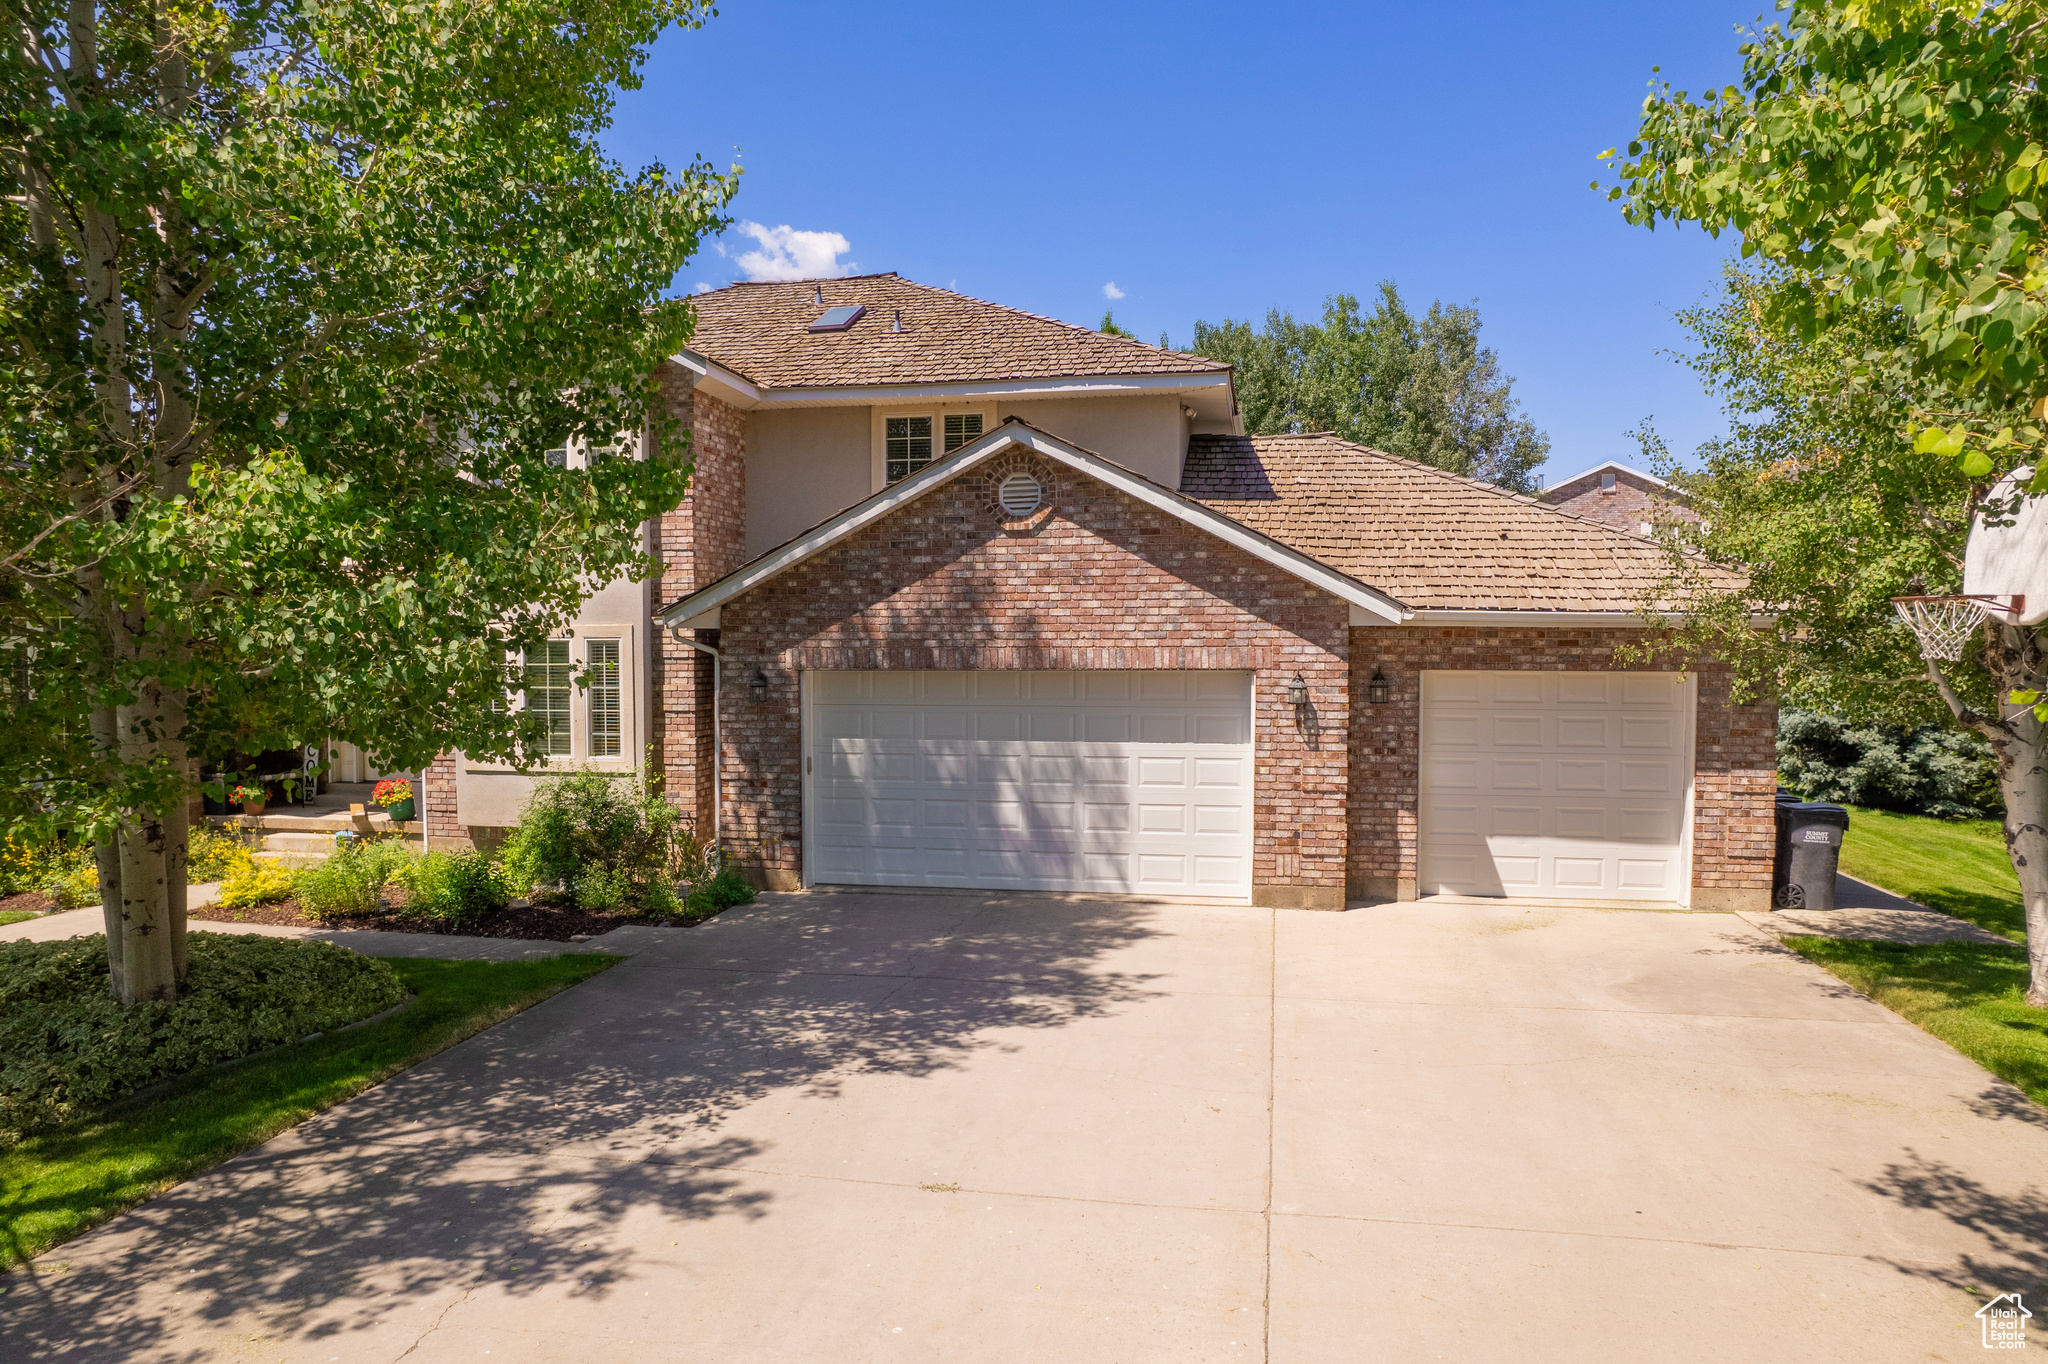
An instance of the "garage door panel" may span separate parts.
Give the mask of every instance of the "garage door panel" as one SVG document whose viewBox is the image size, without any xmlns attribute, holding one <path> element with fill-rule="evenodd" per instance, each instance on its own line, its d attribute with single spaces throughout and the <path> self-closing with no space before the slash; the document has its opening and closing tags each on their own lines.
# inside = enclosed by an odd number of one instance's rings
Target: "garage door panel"
<svg viewBox="0 0 2048 1364">
<path fill-rule="evenodd" d="M 1691 778 L 1685 759 L 1690 738 L 1689 689 L 1673 674 L 1605 674 L 1430 672 L 1424 678 L 1420 872 L 1423 892 L 1579 898 L 1672 899 L 1683 891 L 1683 807 Z"/>
<path fill-rule="evenodd" d="M 812 832 L 813 880 L 1248 896 L 1251 842 L 1250 676 L 1242 673 L 1108 674 L 893 674 L 817 674 L 811 684 Z"/>
</svg>

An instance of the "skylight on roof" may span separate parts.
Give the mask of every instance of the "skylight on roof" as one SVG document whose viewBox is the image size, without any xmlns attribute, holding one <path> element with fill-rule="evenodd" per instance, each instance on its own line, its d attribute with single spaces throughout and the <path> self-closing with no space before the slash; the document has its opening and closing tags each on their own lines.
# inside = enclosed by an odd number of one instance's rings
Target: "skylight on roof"
<svg viewBox="0 0 2048 1364">
<path fill-rule="evenodd" d="M 866 311 L 864 304 L 836 306 L 828 310 L 809 325 L 809 332 L 828 332 L 848 330 Z"/>
</svg>

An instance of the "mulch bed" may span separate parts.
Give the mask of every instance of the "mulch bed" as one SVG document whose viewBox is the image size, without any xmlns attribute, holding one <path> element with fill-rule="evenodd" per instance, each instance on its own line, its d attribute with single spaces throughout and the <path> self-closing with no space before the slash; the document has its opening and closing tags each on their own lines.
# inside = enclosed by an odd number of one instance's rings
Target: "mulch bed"
<svg viewBox="0 0 2048 1364">
<path fill-rule="evenodd" d="M 570 905 L 537 901 L 524 908 L 508 908 L 478 920 L 456 924 L 411 918 L 394 912 L 404 902 L 405 889 L 393 886 L 383 892 L 395 910 L 369 916 L 321 920 L 304 913 L 295 899 L 261 906 L 234 908 L 216 905 L 193 911 L 191 919 L 196 929 L 202 919 L 214 925 L 255 924 L 334 929 L 371 929 L 408 933 L 569 942 L 580 936 L 596 937 L 624 925 L 686 926 L 702 920 L 627 911 L 597 912 Z"/>
<path fill-rule="evenodd" d="M 32 891 L 0 898 L 0 913 L 15 912 L 47 913 L 56 908 L 55 900 L 43 891 Z"/>
</svg>

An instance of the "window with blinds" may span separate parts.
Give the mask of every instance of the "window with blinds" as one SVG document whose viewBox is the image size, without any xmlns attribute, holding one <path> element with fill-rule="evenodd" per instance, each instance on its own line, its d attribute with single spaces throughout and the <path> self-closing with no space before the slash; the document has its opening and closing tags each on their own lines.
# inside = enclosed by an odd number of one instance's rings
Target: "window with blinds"
<svg viewBox="0 0 2048 1364">
<path fill-rule="evenodd" d="M 546 736 L 539 751 L 549 756 L 568 756 L 571 752 L 571 694 L 572 684 L 569 640 L 550 640 L 538 649 L 526 652 L 525 684 L 526 710 L 546 727 Z"/>
<path fill-rule="evenodd" d="M 944 453 L 950 453 L 983 435 L 983 413 L 948 413 L 944 418 Z"/>
<path fill-rule="evenodd" d="M 885 432 L 886 482 L 892 484 L 929 464 L 932 459 L 932 418 L 928 416 L 887 417 Z"/>
<path fill-rule="evenodd" d="M 587 699 L 589 719 L 589 756 L 593 758 L 614 758 L 620 756 L 622 739 L 621 718 L 620 641 L 616 639 L 592 639 L 587 641 Z"/>
</svg>

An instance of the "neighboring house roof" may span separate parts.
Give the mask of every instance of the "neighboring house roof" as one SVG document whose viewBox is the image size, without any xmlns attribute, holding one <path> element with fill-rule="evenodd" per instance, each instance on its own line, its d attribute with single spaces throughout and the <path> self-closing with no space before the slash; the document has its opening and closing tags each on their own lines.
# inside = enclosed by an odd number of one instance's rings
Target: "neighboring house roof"
<svg viewBox="0 0 2048 1364">
<path fill-rule="evenodd" d="M 1666 553 L 1658 543 L 1548 506 L 1534 499 L 1319 433 L 1294 435 L 1191 437 L 1181 485 L 1184 493 L 1360 581 L 1371 583 L 1418 610 L 1630 612 L 1670 573 Z M 1708 570 L 1731 589 L 1741 585 L 1736 575 Z"/>
<path fill-rule="evenodd" d="M 1096 331 L 909 281 L 892 273 L 834 279 L 736 284 L 693 297 L 699 318 L 689 349 L 750 383 L 765 389 L 988 382 L 1098 376 L 1207 375 L 1226 382 L 1231 370 L 1227 364 Z M 833 307 L 864 304 L 867 312 L 845 330 L 811 332 L 810 324 Z M 900 309 L 902 330 L 894 330 Z"/>
<path fill-rule="evenodd" d="M 1665 492 L 1672 500 L 1682 503 L 1689 503 L 1690 495 L 1657 477 L 1617 461 L 1606 461 L 1569 478 L 1559 481 L 1539 494 L 1545 500 L 1554 500 L 1566 490 L 1580 483 L 1595 480 L 1601 473 L 1612 472 L 1652 486 Z"/>
<path fill-rule="evenodd" d="M 1397 623 L 1410 615 L 1399 600 L 1271 536 L 1152 481 L 1116 463 L 1011 417 L 990 433 L 862 501 L 661 611 L 660 624 L 674 628 L 719 610 L 724 603 L 790 569 L 1001 452 L 1020 445 L 1073 468 L 1223 540 L 1351 604 L 1354 623 L 1361 623 L 1360 612 L 1381 623 Z"/>
</svg>

